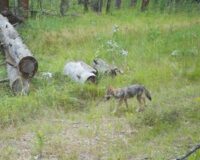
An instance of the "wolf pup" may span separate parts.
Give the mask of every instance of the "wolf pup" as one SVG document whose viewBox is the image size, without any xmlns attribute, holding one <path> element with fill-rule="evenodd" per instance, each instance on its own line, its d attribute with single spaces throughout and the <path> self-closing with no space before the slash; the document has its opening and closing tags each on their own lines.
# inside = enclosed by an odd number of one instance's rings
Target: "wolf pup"
<svg viewBox="0 0 200 160">
<path fill-rule="evenodd" d="M 144 106 L 146 106 L 146 102 L 145 99 L 147 98 L 151 101 L 152 99 L 150 93 L 143 85 L 136 84 L 121 88 L 116 88 L 116 89 L 111 86 L 108 87 L 106 93 L 105 97 L 104 95 L 105 100 L 109 100 L 112 97 L 116 98 L 114 99 L 119 99 L 119 102 L 117 108 L 116 106 L 114 111 L 115 113 L 118 108 L 123 102 L 124 101 L 126 105 L 127 109 L 128 108 L 128 104 L 127 99 L 136 96 L 137 99 L 140 105 L 139 110 L 137 111 L 142 111 L 144 110 Z"/>
</svg>

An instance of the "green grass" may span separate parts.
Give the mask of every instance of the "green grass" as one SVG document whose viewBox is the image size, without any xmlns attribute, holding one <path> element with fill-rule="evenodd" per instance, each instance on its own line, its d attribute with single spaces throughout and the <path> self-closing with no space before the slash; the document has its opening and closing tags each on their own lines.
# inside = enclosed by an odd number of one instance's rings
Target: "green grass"
<svg viewBox="0 0 200 160">
<path fill-rule="evenodd" d="M 30 19 L 18 29 L 23 39 L 39 62 L 39 70 L 32 82 L 30 95 L 22 97 L 13 95 L 6 84 L 0 84 L 0 125 L 1 129 L 0 138 L 0 159 L 34 159 L 40 156 L 45 159 L 122 159 L 142 159 L 146 158 L 153 159 L 171 159 L 179 157 L 184 154 L 191 148 L 200 142 L 199 134 L 200 130 L 200 64 L 200 19 L 198 13 L 181 13 L 172 14 L 147 12 L 143 14 L 129 10 L 114 11 L 108 15 L 97 15 L 91 12 L 75 17 L 47 17 L 39 16 L 35 19 Z M 81 85 L 75 83 L 62 75 L 64 65 L 67 60 L 83 60 L 90 65 L 95 57 L 100 57 L 120 67 L 125 73 L 114 78 L 108 77 L 100 77 L 97 85 L 87 84 Z M 124 105 L 114 115 L 112 112 L 117 102 L 113 100 L 107 102 L 103 102 L 96 106 L 97 103 L 104 94 L 106 87 L 111 84 L 116 87 L 126 86 L 133 83 L 140 83 L 145 85 L 151 92 L 154 101 L 148 103 L 148 108 L 142 113 L 135 112 L 138 105 L 135 99 L 129 100 L 129 109 L 127 110 Z M 42 72 L 52 72 L 54 78 L 47 80 L 42 76 Z M 1 66 L 0 71 L 0 78 L 6 78 L 6 69 Z M 119 47 L 113 48 L 106 43 L 110 41 L 115 42 Z M 199 151 L 189 159 L 194 160 L 199 160 Z M 123 56 L 119 53 L 123 49 L 128 51 L 128 56 Z M 114 25 L 118 26 L 119 30 L 113 34 L 112 30 Z"/>
</svg>

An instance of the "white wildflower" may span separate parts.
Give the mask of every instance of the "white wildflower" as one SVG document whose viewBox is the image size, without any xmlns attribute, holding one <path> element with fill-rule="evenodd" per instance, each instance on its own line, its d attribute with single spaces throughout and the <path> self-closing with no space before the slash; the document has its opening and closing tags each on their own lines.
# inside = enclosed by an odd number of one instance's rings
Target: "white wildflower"
<svg viewBox="0 0 200 160">
<path fill-rule="evenodd" d="M 43 72 L 42 75 L 43 78 L 46 79 L 51 79 L 53 76 L 54 75 L 50 72 Z"/>
<path fill-rule="evenodd" d="M 171 56 L 178 56 L 179 54 L 179 50 L 174 50 L 171 54 Z"/>
<path fill-rule="evenodd" d="M 119 26 L 115 24 L 114 26 L 113 24 L 112 31 L 114 33 L 115 33 L 119 31 Z"/>
<path fill-rule="evenodd" d="M 121 55 L 126 56 L 128 55 L 128 51 L 123 49 L 121 51 Z"/>
</svg>

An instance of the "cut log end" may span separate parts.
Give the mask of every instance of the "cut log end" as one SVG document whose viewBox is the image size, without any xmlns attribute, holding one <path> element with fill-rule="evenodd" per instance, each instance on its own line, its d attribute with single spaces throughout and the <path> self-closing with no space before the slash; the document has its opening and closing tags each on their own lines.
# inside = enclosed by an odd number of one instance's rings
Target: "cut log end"
<svg viewBox="0 0 200 160">
<path fill-rule="evenodd" d="M 11 85 L 12 85 L 11 88 L 14 94 L 17 95 L 27 95 L 29 92 L 29 84 L 27 80 L 24 80 L 20 78 L 22 77 L 18 77 Z"/>
<path fill-rule="evenodd" d="M 23 87 L 22 81 L 20 77 L 18 78 L 13 82 L 11 87 L 14 93 L 16 94 L 21 92 Z"/>
<path fill-rule="evenodd" d="M 28 56 L 23 58 L 22 58 L 20 62 L 19 63 L 19 70 L 21 73 L 23 77 L 23 78 L 28 79 L 33 77 L 37 71 L 38 67 L 38 63 L 36 59 L 34 57 Z"/>
<path fill-rule="evenodd" d="M 96 83 L 96 76 L 90 76 L 87 80 L 87 82 L 94 83 Z"/>
</svg>

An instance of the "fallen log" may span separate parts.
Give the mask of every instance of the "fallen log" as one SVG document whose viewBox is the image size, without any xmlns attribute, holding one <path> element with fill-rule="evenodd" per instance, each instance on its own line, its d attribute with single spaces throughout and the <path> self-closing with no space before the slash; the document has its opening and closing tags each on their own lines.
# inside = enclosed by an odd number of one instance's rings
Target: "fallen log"
<svg viewBox="0 0 200 160">
<path fill-rule="evenodd" d="M 115 66 L 113 65 L 108 64 L 108 63 L 103 60 L 99 58 L 95 59 L 93 61 L 93 67 L 96 71 L 97 69 L 98 74 L 102 74 L 107 75 L 115 76 L 119 73 L 123 73 L 122 71 Z"/>
<path fill-rule="evenodd" d="M 63 74 L 68 76 L 73 80 L 79 83 L 85 83 L 87 81 L 91 81 L 89 82 L 95 83 L 96 81 L 96 70 L 92 68 L 92 67 L 81 61 L 76 61 L 78 62 L 73 61 L 66 63 L 66 65 L 64 66 L 64 70 Z"/>
<path fill-rule="evenodd" d="M 22 40 L 15 29 L 14 28 L 8 21 L 7 18 L 3 17 L 0 13 L 0 41 L 3 45 L 3 48 L 10 57 L 11 58 L 14 65 L 15 66 L 16 66 L 19 71 L 21 75 L 24 79 L 28 79 L 33 77 L 37 71 L 38 67 L 38 63 L 37 61 L 32 55 L 30 51 L 27 47 L 22 41 Z"/>
<path fill-rule="evenodd" d="M 5 50 L 6 60 L 7 61 L 0 64 L 2 65 L 6 65 L 7 67 L 7 72 L 8 78 L 0 80 L 0 83 L 4 83 L 9 82 L 9 85 L 11 89 L 15 95 L 27 95 L 29 92 L 29 81 L 28 79 L 24 79 L 21 75 L 16 67 L 12 65 L 13 62 L 11 60 L 9 56 L 6 52 Z"/>
<path fill-rule="evenodd" d="M 29 80 L 27 79 L 25 79 L 19 75 L 21 74 L 19 73 L 17 68 L 14 67 L 9 64 L 7 64 L 7 72 L 9 81 L 9 85 L 11 89 L 15 95 L 27 95 L 29 92 Z"/>
<path fill-rule="evenodd" d="M 4 9 L 1 13 L 5 18 L 6 16 L 8 20 L 11 24 L 16 25 L 24 22 L 24 18 L 16 15 L 12 13 L 12 12 L 7 9 L 5 11 Z"/>
<path fill-rule="evenodd" d="M 6 59 L 5 63 L 7 68 L 7 72 L 9 85 L 11 89 L 15 95 L 27 95 L 29 92 L 29 81 L 28 79 L 24 79 L 21 75 L 21 74 L 18 69 L 14 64 L 13 60 L 12 59 L 9 55 L 7 50 L 4 50 L 4 52 Z"/>
</svg>

